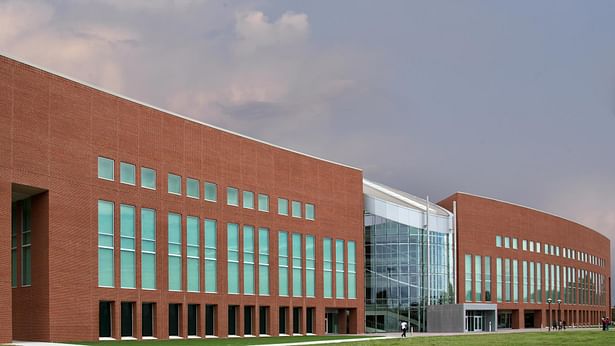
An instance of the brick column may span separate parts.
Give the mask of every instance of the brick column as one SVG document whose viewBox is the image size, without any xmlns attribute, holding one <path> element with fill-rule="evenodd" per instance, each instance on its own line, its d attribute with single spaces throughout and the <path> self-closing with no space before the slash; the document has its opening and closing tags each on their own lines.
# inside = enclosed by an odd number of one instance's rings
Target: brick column
<svg viewBox="0 0 615 346">
<path fill-rule="evenodd" d="M 3 309 L 0 309 L 0 343 L 11 343 L 12 339 L 12 299 L 11 276 L 11 198 L 12 194 L 11 189 L 11 183 L 0 179 L 0 273 L 0 305 Z"/>
</svg>

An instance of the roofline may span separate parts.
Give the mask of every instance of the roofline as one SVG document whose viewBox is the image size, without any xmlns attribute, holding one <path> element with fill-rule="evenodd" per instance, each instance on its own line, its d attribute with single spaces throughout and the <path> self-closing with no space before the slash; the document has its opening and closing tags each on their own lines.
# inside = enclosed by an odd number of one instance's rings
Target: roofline
<svg viewBox="0 0 615 346">
<path fill-rule="evenodd" d="M 270 146 L 286 151 L 314 159 L 360 171 L 362 172 L 362 169 L 345 164 L 322 158 L 267 142 L 262 140 L 245 135 L 188 117 L 144 102 L 136 100 L 126 96 L 110 91 L 106 89 L 54 71 L 12 56 L 0 51 L 0 55 L 16 62 L 27 65 L 42 71 L 82 85 L 90 88 L 131 102 L 143 106 L 180 118 L 221 131 Z"/>
<path fill-rule="evenodd" d="M 450 211 L 434 202 L 429 201 L 420 197 L 413 195 L 412 196 L 425 202 L 424 205 L 408 198 L 396 192 L 391 190 L 388 186 L 379 184 L 379 183 L 369 180 L 364 177 L 363 180 L 363 184 L 380 191 L 381 192 L 389 195 L 402 201 L 414 206 L 424 212 L 428 213 L 428 209 L 427 206 L 442 211 L 450 217 L 454 214 L 450 212 Z M 410 195 L 412 194 L 405 192 Z"/>
<path fill-rule="evenodd" d="M 458 191 L 443 199 L 442 201 L 450 198 L 457 194 L 460 194 L 485 199 L 502 203 L 534 211 L 551 216 L 561 219 L 565 221 L 573 223 L 583 227 L 587 229 L 597 233 L 602 236 L 610 240 L 610 238 L 605 235 L 601 232 L 578 222 L 579 221 L 572 220 L 553 213 L 541 210 L 531 207 L 520 204 L 515 203 L 502 200 L 495 198 L 479 195 L 461 191 Z"/>
</svg>

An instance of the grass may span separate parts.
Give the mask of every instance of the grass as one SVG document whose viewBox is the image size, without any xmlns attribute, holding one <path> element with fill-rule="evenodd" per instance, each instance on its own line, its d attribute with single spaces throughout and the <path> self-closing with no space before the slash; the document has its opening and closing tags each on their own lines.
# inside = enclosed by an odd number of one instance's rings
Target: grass
<svg viewBox="0 0 615 346">
<path fill-rule="evenodd" d="M 120 341 L 76 342 L 76 344 L 85 345 L 112 346 L 116 345 L 121 346 L 168 346 L 172 345 L 187 346 L 213 345 L 228 346 L 254 345 L 267 344 L 298 342 L 323 341 L 330 340 L 365 338 L 367 336 L 355 335 L 349 336 L 293 336 L 284 337 L 230 338 L 217 338 L 177 340 L 164 340 Z M 368 337 L 377 337 L 377 335 L 372 335 Z M 344 345 L 348 345 L 353 343 L 345 343 Z"/>
<path fill-rule="evenodd" d="M 344 345 L 371 346 L 388 345 L 386 346 L 423 345 L 453 345 L 457 346 L 468 345 L 476 346 L 487 345 L 491 346 L 510 345 L 600 345 L 615 345 L 615 332 L 604 332 L 599 329 L 584 331 L 542 332 L 502 333 L 452 336 L 416 337 L 401 339 L 390 339 L 386 340 L 341 344 Z"/>
</svg>

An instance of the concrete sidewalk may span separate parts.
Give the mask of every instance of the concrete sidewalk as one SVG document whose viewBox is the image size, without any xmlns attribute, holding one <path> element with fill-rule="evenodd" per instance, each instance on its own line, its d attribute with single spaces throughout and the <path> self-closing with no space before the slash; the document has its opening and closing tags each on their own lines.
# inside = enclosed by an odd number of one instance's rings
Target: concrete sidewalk
<svg viewBox="0 0 615 346">
<path fill-rule="evenodd" d="M 252 345 L 255 346 L 289 346 L 312 345 L 319 345 L 336 344 L 354 342 L 359 342 L 377 340 L 397 339 L 400 336 L 375 336 L 367 336 L 363 338 L 355 338 L 335 340 L 328 340 L 310 341 L 296 342 L 284 343 L 266 344 Z"/>
</svg>

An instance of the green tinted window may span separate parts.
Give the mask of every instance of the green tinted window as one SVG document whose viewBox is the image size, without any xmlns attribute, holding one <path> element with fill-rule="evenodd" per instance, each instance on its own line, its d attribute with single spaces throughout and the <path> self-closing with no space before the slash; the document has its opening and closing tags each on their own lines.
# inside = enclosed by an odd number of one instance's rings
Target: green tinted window
<svg viewBox="0 0 615 346">
<path fill-rule="evenodd" d="M 305 206 L 305 218 L 308 220 L 314 220 L 315 218 L 315 213 L 314 206 L 315 205 L 306 203 Z"/>
<path fill-rule="evenodd" d="M 136 288 L 136 275 L 135 271 L 136 267 L 135 258 L 135 207 L 121 204 L 120 207 L 120 240 L 121 284 L 121 288 Z"/>
<path fill-rule="evenodd" d="M 217 185 L 214 183 L 209 182 L 205 182 L 204 184 L 205 194 L 205 200 L 213 202 L 217 202 Z"/>
<path fill-rule="evenodd" d="M 259 257 L 259 295 L 269 295 L 269 233 L 268 229 L 264 228 L 259 228 L 259 237 L 258 241 Z"/>
<path fill-rule="evenodd" d="M 152 209 L 141 208 L 141 223 L 142 243 L 141 247 L 142 275 L 142 288 L 147 289 L 156 289 L 156 211 Z"/>
<path fill-rule="evenodd" d="M 200 278 L 199 274 L 200 270 L 200 256 L 199 239 L 200 233 L 199 226 L 200 222 L 198 217 L 188 216 L 186 220 L 186 231 L 187 253 L 187 290 L 191 292 L 200 292 Z M 199 185 L 197 181 L 197 191 Z"/>
<path fill-rule="evenodd" d="M 155 190 L 156 188 L 156 171 L 152 169 L 144 167 L 141 167 L 141 187 Z"/>
<path fill-rule="evenodd" d="M 120 182 L 125 184 L 134 185 L 136 184 L 136 169 L 135 165 L 129 163 L 121 162 L 120 163 Z"/>
<path fill-rule="evenodd" d="M 109 180 L 114 180 L 114 160 L 103 157 L 98 157 L 98 178 Z"/>
<path fill-rule="evenodd" d="M 236 206 L 240 205 L 239 204 L 239 194 L 238 189 L 231 187 L 227 187 L 227 205 Z"/>
<path fill-rule="evenodd" d="M 228 264 L 227 270 L 228 282 L 228 293 L 235 294 L 239 294 L 239 244 L 238 225 L 230 223 L 227 226 L 227 244 L 228 248 L 227 252 Z"/>
<path fill-rule="evenodd" d="M 102 287 L 114 287 L 114 204 L 111 202 L 99 200 L 98 203 L 98 285 Z"/>
<path fill-rule="evenodd" d="M 204 236 L 205 242 L 205 292 L 217 292 L 217 282 L 216 278 L 217 272 L 217 229 L 215 220 L 205 219 L 205 232 Z"/>
<path fill-rule="evenodd" d="M 172 291 L 178 291 L 182 290 L 182 247 L 181 224 L 181 215 L 173 213 L 169 213 L 168 216 L 168 289 Z"/>
<path fill-rule="evenodd" d="M 288 296 L 288 264 L 288 233 L 280 231 L 278 237 L 278 247 L 279 261 L 278 265 L 279 273 L 279 288 L 278 292 L 280 296 Z"/>
<path fill-rule="evenodd" d="M 181 194 L 181 176 L 169 173 L 168 176 L 168 193 L 175 194 Z"/>
<path fill-rule="evenodd" d="M 288 200 L 283 198 L 278 198 L 278 214 L 287 216 L 288 214 Z"/>
<path fill-rule="evenodd" d="M 187 178 L 186 181 L 186 195 L 189 197 L 199 199 L 200 197 L 200 184 L 198 180 L 191 178 Z"/>
<path fill-rule="evenodd" d="M 265 194 L 259 194 L 258 197 L 258 210 L 264 212 L 268 212 L 269 210 L 269 196 Z"/>
</svg>

